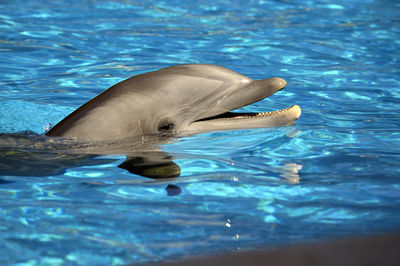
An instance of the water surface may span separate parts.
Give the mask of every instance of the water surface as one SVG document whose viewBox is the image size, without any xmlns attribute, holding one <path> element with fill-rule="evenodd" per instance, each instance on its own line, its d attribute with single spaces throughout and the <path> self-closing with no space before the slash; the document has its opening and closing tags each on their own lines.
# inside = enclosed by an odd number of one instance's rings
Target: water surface
<svg viewBox="0 0 400 266">
<path fill-rule="evenodd" d="M 118 167 L 126 158 L 121 154 L 84 158 L 68 158 L 68 165 L 53 162 L 54 153 L 31 148 L 15 151 L 10 144 L 2 145 L 0 167 L 0 261 L 4 264 L 20 263 L 24 265 L 90 264 L 103 265 L 148 262 L 180 258 L 186 255 L 231 252 L 259 247 L 272 247 L 294 243 L 395 231 L 400 228 L 400 80 L 400 18 L 400 4 L 390 0 L 345 1 L 149 1 L 1 1 L 0 6 L 0 131 L 3 135 L 11 133 L 43 141 L 40 137 L 27 135 L 27 131 L 41 134 L 82 104 L 117 82 L 134 75 L 172 65 L 187 63 L 202 63 L 222 65 L 255 79 L 277 76 L 285 78 L 288 84 L 285 89 L 263 101 L 244 108 L 245 111 L 260 112 L 285 108 L 295 103 L 302 107 L 302 116 L 293 127 L 210 133 L 181 139 L 161 146 L 163 151 L 173 155 L 182 172 L 178 179 L 165 181 L 151 180 Z M 180 188 L 176 196 L 168 196 L 168 184 Z"/>
</svg>

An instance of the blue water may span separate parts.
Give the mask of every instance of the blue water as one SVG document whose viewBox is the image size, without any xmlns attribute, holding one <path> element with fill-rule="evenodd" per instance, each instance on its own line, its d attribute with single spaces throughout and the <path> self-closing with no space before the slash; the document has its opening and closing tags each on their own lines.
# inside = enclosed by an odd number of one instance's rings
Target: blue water
<svg viewBox="0 0 400 266">
<path fill-rule="evenodd" d="M 284 91 L 243 109 L 254 112 L 281 109 L 296 103 L 302 107 L 302 115 L 293 127 L 211 133 L 185 138 L 163 146 L 163 151 L 171 153 L 183 172 L 177 180 L 155 181 L 136 175 L 117 167 L 125 158 L 119 154 L 90 158 L 62 170 L 49 163 L 52 155 L 38 161 L 33 148 L 19 153 L 2 151 L 0 166 L 22 171 L 15 175 L 0 171 L 0 264 L 39 265 L 104 265 L 164 261 L 190 255 L 224 253 L 263 247 L 269 248 L 295 243 L 396 231 L 400 229 L 400 3 L 391 0 L 283 1 L 62 1 L 0 1 L 0 133 L 41 134 L 76 108 L 110 86 L 131 76 L 175 64 L 202 63 L 222 65 L 255 79 L 279 76 L 289 82 Z M 169 183 L 179 187 L 182 193 L 169 197 L 166 188 Z"/>
</svg>

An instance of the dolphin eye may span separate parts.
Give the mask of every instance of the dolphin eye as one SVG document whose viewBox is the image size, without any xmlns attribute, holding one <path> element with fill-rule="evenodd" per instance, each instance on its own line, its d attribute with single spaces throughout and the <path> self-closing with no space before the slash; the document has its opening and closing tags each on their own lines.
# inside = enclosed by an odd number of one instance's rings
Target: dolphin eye
<svg viewBox="0 0 400 266">
<path fill-rule="evenodd" d="M 170 121 L 164 120 L 162 122 L 161 120 L 159 124 L 158 125 L 158 131 L 161 132 L 169 132 L 173 130 L 175 126 L 175 124 Z"/>
</svg>

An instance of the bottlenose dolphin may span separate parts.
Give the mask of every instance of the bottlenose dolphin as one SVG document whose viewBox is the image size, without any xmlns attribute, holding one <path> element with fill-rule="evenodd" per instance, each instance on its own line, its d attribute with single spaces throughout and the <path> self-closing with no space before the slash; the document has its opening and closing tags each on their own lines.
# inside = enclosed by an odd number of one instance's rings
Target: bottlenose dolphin
<svg viewBox="0 0 400 266">
<path fill-rule="evenodd" d="M 60 174 L 71 167 L 89 164 L 101 164 L 105 159 L 92 159 L 105 154 L 125 154 L 126 160 L 118 166 L 132 173 L 156 179 L 179 177 L 181 169 L 174 161 L 175 156 L 162 151 L 160 145 L 173 142 L 175 137 L 183 136 L 212 131 L 257 128 L 292 125 L 301 114 L 300 106 L 295 105 L 284 110 L 261 113 L 234 113 L 230 111 L 263 99 L 284 88 L 286 82 L 280 78 L 271 78 L 263 80 L 254 80 L 223 67 L 212 65 L 180 65 L 138 75 L 118 83 L 83 105 L 47 132 L 46 136 L 58 136 L 63 138 L 51 138 L 33 134 L 0 134 L 0 168 L 0 172 L 12 175 L 42 176 Z M 119 160 L 114 158 L 107 161 Z"/>
<path fill-rule="evenodd" d="M 226 68 L 214 65 L 196 64 L 188 64 L 169 67 L 135 76 L 119 83 L 111 87 L 77 109 L 47 132 L 46 136 L 75 137 L 92 140 L 113 140 L 145 135 L 182 136 L 212 131 L 287 126 L 292 125 L 300 116 L 301 110 L 298 104 L 283 110 L 261 113 L 234 113 L 229 111 L 254 103 L 267 97 L 284 88 L 286 84 L 285 80 L 278 78 L 272 78 L 261 80 L 254 80 Z"/>
</svg>

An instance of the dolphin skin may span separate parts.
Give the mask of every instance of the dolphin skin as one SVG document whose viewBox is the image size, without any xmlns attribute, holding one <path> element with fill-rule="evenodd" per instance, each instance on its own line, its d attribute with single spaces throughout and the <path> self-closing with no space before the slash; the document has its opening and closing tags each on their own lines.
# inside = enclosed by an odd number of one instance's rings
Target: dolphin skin
<svg viewBox="0 0 400 266">
<path fill-rule="evenodd" d="M 254 103 L 261 100 L 284 88 L 286 84 L 285 80 L 278 78 L 272 78 L 261 80 L 254 80 L 226 68 L 214 65 L 191 64 L 173 66 L 135 76 L 119 83 L 111 87 L 77 109 L 47 132 L 46 136 L 75 137 L 92 140 L 111 140 L 148 135 L 183 136 L 212 131 L 288 126 L 292 125 L 301 116 L 301 110 L 298 104 L 283 110 L 260 113 L 238 113 L 229 111 Z"/>
</svg>

